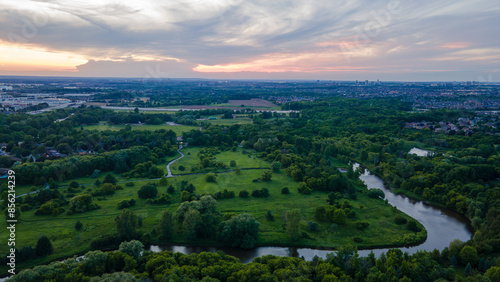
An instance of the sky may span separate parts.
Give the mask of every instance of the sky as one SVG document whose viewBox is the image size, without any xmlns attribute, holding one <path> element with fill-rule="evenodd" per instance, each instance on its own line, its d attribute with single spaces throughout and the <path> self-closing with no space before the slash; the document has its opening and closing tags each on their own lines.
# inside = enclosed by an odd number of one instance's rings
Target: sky
<svg viewBox="0 0 500 282">
<path fill-rule="evenodd" d="M 417 1 L 403 0 L 275 0 L 271 1 L 257 0 L 70 0 L 0 0 L 0 75 L 23 75 L 93 77 L 179 78 L 244 79 L 383 80 L 387 81 L 500 81 L 500 1 L 492 0 Z"/>
</svg>

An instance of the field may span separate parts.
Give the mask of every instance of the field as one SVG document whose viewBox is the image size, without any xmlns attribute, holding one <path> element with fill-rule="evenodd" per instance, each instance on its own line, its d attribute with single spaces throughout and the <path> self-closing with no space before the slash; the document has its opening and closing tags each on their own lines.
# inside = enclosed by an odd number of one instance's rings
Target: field
<svg viewBox="0 0 500 282">
<path fill-rule="evenodd" d="M 131 125 L 132 130 L 136 130 L 147 131 L 145 130 L 153 131 L 162 129 L 174 131 L 178 136 L 187 131 L 193 130 L 199 130 L 198 126 L 174 125 L 160 124 L 162 125 L 152 125 L 143 124 L 139 125 Z M 125 125 L 109 125 L 105 122 L 101 122 L 97 125 L 93 125 L 83 126 L 84 129 L 89 130 L 94 130 L 103 131 L 107 130 L 118 131 L 125 128 Z"/>
<path fill-rule="evenodd" d="M 346 225 L 341 225 L 332 230 L 331 223 L 322 222 L 318 232 L 307 232 L 310 238 L 302 238 L 296 241 L 291 241 L 286 233 L 283 220 L 285 212 L 295 208 L 299 208 L 301 215 L 301 231 L 306 232 L 307 221 L 315 220 L 313 214 L 316 206 L 326 204 L 327 195 L 322 192 L 314 192 L 308 196 L 297 193 L 298 183 L 294 181 L 283 171 L 273 173 L 271 182 L 253 181 L 262 175 L 263 170 L 241 170 L 240 176 L 236 172 L 218 173 L 217 183 L 206 183 L 204 174 L 178 176 L 168 179 L 168 184 L 177 188 L 173 196 L 174 202 L 169 205 L 150 205 L 137 197 L 137 190 L 143 185 L 149 182 L 159 182 L 155 180 L 126 180 L 116 175 L 124 189 L 116 191 L 114 195 L 94 198 L 94 202 L 100 205 L 100 209 L 79 214 L 68 215 L 64 213 L 57 215 L 36 216 L 33 210 L 22 213 L 21 220 L 17 226 L 17 247 L 34 246 L 41 235 L 47 235 L 53 243 L 55 250 L 53 254 L 43 259 L 39 258 L 29 262 L 29 266 L 90 250 L 90 242 L 97 237 L 115 232 L 114 218 L 122 212 L 116 206 L 122 200 L 136 199 L 137 203 L 132 209 L 136 214 L 144 218 L 144 223 L 140 230 L 146 232 L 152 232 L 157 226 L 162 211 L 168 209 L 175 212 L 180 203 L 179 183 L 184 179 L 195 185 L 197 194 L 208 193 L 212 194 L 223 189 L 233 190 L 236 194 L 235 198 L 218 200 L 218 205 L 222 214 L 236 214 L 247 212 L 255 216 L 261 225 L 258 245 L 304 246 L 333 248 L 343 245 L 354 245 L 360 247 L 390 246 L 395 244 L 403 235 L 411 233 L 403 226 L 395 225 L 391 219 L 396 215 L 401 215 L 409 219 L 409 217 L 382 201 L 369 198 L 366 194 L 366 188 L 359 186 L 358 199 L 350 201 L 356 214 L 355 221 L 367 221 L 371 225 L 364 232 L 354 228 L 354 222 L 349 219 Z M 255 157 L 255 153 L 243 154 L 239 147 L 236 152 L 228 151 L 216 155 L 217 160 L 228 164 L 230 160 L 235 160 L 240 168 L 267 168 L 269 164 Z M 243 190 L 251 191 L 260 188 L 267 188 L 270 192 L 270 198 L 239 198 L 238 193 Z M 175 167 L 182 164 L 188 167 L 197 161 L 196 156 L 199 148 L 187 148 L 182 151 L 187 155 Z M 89 192 L 96 188 L 93 184 L 96 180 L 86 176 L 75 181 L 85 185 L 79 190 Z M 185 240 L 182 234 L 177 234 L 170 243 L 193 243 Z M 216 245 L 218 241 L 205 239 L 196 243 Z M 77 220 L 83 223 L 83 231 L 76 231 L 74 227 Z M 60 187 L 60 191 L 68 200 L 73 195 L 68 195 L 66 187 Z M 265 215 L 268 210 L 276 217 L 274 221 L 267 220 Z M 6 242 L 8 233 L 3 231 L 0 235 L 0 241 Z M 283 187 L 288 187 L 292 193 L 285 195 L 280 192 Z M 159 187 L 159 193 L 167 193 L 167 186 Z M 0 252 L 5 253 L 8 245 L 1 245 Z M 363 242 L 357 243 L 353 241 L 354 236 L 361 238 Z M 124 182 L 134 182 L 134 187 L 125 186 Z M 3 220 L 0 227 L 5 230 L 7 224 Z M 104 173 L 98 178 L 102 181 L 106 174 Z M 175 168 L 174 175 L 180 172 Z M 67 185 L 69 180 L 60 185 Z"/>
<path fill-rule="evenodd" d="M 247 150 L 246 154 L 242 154 L 243 150 L 242 148 L 237 148 L 236 152 L 228 151 L 222 152 L 219 154 L 215 155 L 216 161 L 221 162 L 227 165 L 229 167 L 226 169 L 219 169 L 219 171 L 223 171 L 231 169 L 235 169 L 229 166 L 231 160 L 234 160 L 239 168 L 269 168 L 270 164 L 257 157 L 255 151 Z M 180 174 L 191 173 L 191 167 L 199 164 L 200 160 L 198 156 L 199 148 L 195 147 L 189 147 L 182 150 L 185 155 L 186 156 L 170 166 L 173 174 Z M 213 169 L 208 168 L 202 171 L 217 171 Z M 178 170 L 180 166 L 184 166 L 185 171 Z M 196 172 L 201 172 L 199 171 L 193 171 Z"/>
</svg>

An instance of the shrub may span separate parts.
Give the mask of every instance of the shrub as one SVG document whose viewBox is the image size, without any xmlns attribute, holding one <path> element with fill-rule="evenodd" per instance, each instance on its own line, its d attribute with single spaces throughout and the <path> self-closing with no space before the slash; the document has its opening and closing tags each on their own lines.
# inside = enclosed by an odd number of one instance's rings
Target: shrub
<svg viewBox="0 0 500 282">
<path fill-rule="evenodd" d="M 75 188 L 75 189 L 79 187 L 79 186 L 78 182 L 74 181 L 72 181 L 69 185 L 69 187 L 74 188 Z"/>
<path fill-rule="evenodd" d="M 171 185 L 170 185 L 167 190 L 167 191 L 169 194 L 173 194 L 175 192 L 175 188 Z"/>
<path fill-rule="evenodd" d="M 273 216 L 271 211 L 267 211 L 266 215 L 266 219 L 269 221 L 274 221 L 274 216 Z"/>
<path fill-rule="evenodd" d="M 139 198 L 144 199 L 153 198 L 157 196 L 158 191 L 155 184 L 151 183 L 149 183 L 139 188 L 141 189 L 137 192 L 139 197 Z"/>
<path fill-rule="evenodd" d="M 357 243 L 361 243 L 363 240 L 363 239 L 359 237 L 355 237 L 354 236 L 353 241 Z"/>
<path fill-rule="evenodd" d="M 243 190 L 239 192 L 239 197 L 242 198 L 248 198 L 249 196 L 249 192 L 245 190 Z"/>
<path fill-rule="evenodd" d="M 230 166 L 232 167 L 236 167 L 237 163 L 236 165 L 236 161 L 232 160 L 230 162 Z"/>
<path fill-rule="evenodd" d="M 370 224 L 367 222 L 355 222 L 355 224 L 354 224 L 356 229 L 361 230 L 363 230 L 369 227 Z"/>
<path fill-rule="evenodd" d="M 281 194 L 289 194 L 290 192 L 289 193 L 289 188 L 287 187 L 283 187 L 281 190 Z"/>
<path fill-rule="evenodd" d="M 107 174 L 103 182 L 104 183 L 109 183 L 115 185 L 116 185 L 117 181 L 117 179 L 111 174 Z"/>
<path fill-rule="evenodd" d="M 181 165 L 178 167 L 179 171 L 185 171 L 185 167 Z"/>
<path fill-rule="evenodd" d="M 400 215 L 397 215 L 394 219 L 394 223 L 398 225 L 403 225 L 407 223 L 407 219 Z"/>
<path fill-rule="evenodd" d="M 215 173 L 207 173 L 205 177 L 206 182 L 216 182 L 216 177 L 217 177 Z"/>
<path fill-rule="evenodd" d="M 380 189 L 370 189 L 368 192 L 368 196 L 372 198 L 380 199 L 384 199 L 385 197 L 385 193 Z"/>
<path fill-rule="evenodd" d="M 309 221 L 307 225 L 307 230 L 311 232 L 317 232 L 319 229 L 319 224 L 315 222 L 311 221 Z"/>
<path fill-rule="evenodd" d="M 421 230 L 418 226 L 416 221 L 414 220 L 409 220 L 407 224 L 407 228 L 411 231 L 416 232 L 420 232 Z"/>
<path fill-rule="evenodd" d="M 82 229 L 83 225 L 80 221 L 77 221 L 75 225 L 75 229 L 78 230 L 78 231 Z"/>
<path fill-rule="evenodd" d="M 130 187 L 136 186 L 135 185 L 135 183 L 131 182 L 127 182 L 125 185 L 125 186 Z"/>
<path fill-rule="evenodd" d="M 311 194 L 312 190 L 303 182 L 299 183 L 299 185 L 298 192 L 302 194 Z"/>
<path fill-rule="evenodd" d="M 126 200 L 124 200 L 118 203 L 118 209 L 120 209 L 129 208 L 130 206 L 129 202 Z"/>
<path fill-rule="evenodd" d="M 252 191 L 252 195 L 253 197 L 257 197 L 261 198 L 263 197 L 267 197 L 271 194 L 269 194 L 269 190 L 266 188 L 262 188 L 260 189 L 255 189 Z"/>
</svg>

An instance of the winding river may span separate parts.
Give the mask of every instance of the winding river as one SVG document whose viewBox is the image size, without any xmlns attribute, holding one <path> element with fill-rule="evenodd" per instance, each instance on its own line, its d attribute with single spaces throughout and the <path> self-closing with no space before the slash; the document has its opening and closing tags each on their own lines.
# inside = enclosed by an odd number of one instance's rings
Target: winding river
<svg viewBox="0 0 500 282">
<path fill-rule="evenodd" d="M 418 221 L 425 227 L 428 233 L 427 240 L 422 244 L 414 247 L 404 248 L 399 248 L 403 251 L 412 254 L 420 250 L 431 251 L 435 249 L 441 250 L 449 245 L 449 243 L 455 239 L 459 239 L 463 241 L 469 240 L 472 234 L 472 228 L 467 218 L 460 214 L 453 211 L 428 204 L 422 201 L 409 198 L 405 196 L 392 193 L 390 189 L 386 188 L 382 179 L 366 170 L 359 178 L 366 184 L 369 189 L 377 188 L 383 190 L 389 203 Z M 149 250 L 158 252 L 164 250 L 187 254 L 203 252 L 215 252 L 220 250 L 228 254 L 239 258 L 242 263 L 247 263 L 252 261 L 256 257 L 267 255 L 303 257 L 307 260 L 311 260 L 316 256 L 325 258 L 327 253 L 331 253 L 331 250 L 321 250 L 309 248 L 283 247 L 258 247 L 251 250 L 244 250 L 236 248 L 226 247 L 196 246 L 170 245 L 152 245 Z M 389 249 L 385 248 L 384 249 L 364 250 L 357 251 L 362 256 L 367 256 L 372 250 L 377 256 Z M 354 169 L 358 168 L 360 164 L 355 164 Z"/>
</svg>

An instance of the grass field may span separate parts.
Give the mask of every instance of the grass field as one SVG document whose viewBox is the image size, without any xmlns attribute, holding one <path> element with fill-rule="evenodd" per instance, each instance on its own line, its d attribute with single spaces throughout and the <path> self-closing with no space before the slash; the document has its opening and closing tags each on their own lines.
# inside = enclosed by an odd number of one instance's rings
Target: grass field
<svg viewBox="0 0 500 282">
<path fill-rule="evenodd" d="M 192 130 L 199 130 L 199 127 L 197 126 L 175 125 L 171 126 L 165 124 L 157 125 L 150 125 L 145 124 L 141 125 L 132 125 L 132 130 L 136 130 L 147 131 L 145 130 L 153 131 L 162 129 L 174 131 L 178 136 L 185 132 Z M 83 126 L 84 129 L 89 130 L 94 130 L 103 131 L 108 130 L 117 131 L 125 128 L 125 125 L 109 125 L 105 122 L 101 122 L 97 125 L 93 125 Z"/>
<path fill-rule="evenodd" d="M 226 125 L 245 124 L 249 124 L 253 123 L 251 119 L 249 118 L 228 119 L 223 119 L 219 118 L 216 120 L 207 120 L 202 122 L 208 122 L 215 125 Z"/>
<path fill-rule="evenodd" d="M 236 161 L 237 167 L 242 168 L 269 168 L 270 164 L 257 157 L 255 151 L 251 150 L 246 150 L 247 154 L 243 154 L 243 148 L 237 148 L 236 152 L 228 151 L 221 152 L 220 154 L 215 155 L 216 161 L 221 162 L 227 165 L 229 167 L 226 169 L 218 169 L 221 171 L 232 169 L 229 165 L 231 160 Z M 180 174 L 191 173 L 191 167 L 199 164 L 200 160 L 198 156 L 198 153 L 200 149 L 199 147 L 187 147 L 182 150 L 185 156 L 170 166 L 173 174 Z M 217 171 L 212 168 L 208 168 L 201 171 L 195 171 L 193 172 L 213 171 Z M 184 166 L 185 170 L 183 171 L 179 170 L 179 166 Z"/>
<path fill-rule="evenodd" d="M 135 187 L 126 187 L 123 182 L 129 182 L 117 175 L 124 189 L 116 191 L 114 195 L 102 197 L 94 197 L 94 202 L 100 205 L 100 209 L 79 214 L 67 215 L 63 213 L 58 215 L 34 216 L 35 210 L 23 212 L 16 230 L 16 247 L 35 246 L 38 238 L 42 235 L 48 235 L 54 246 L 54 253 L 46 258 L 39 258 L 18 266 L 29 266 L 72 255 L 90 250 L 90 242 L 99 236 L 116 232 L 114 220 L 121 212 L 116 205 L 123 200 L 136 199 L 137 203 L 131 210 L 145 219 L 141 231 L 152 232 L 156 228 L 162 212 L 167 209 L 175 212 L 180 203 L 180 195 L 178 185 L 184 179 L 195 185 L 197 194 L 212 193 L 225 189 L 234 190 L 236 198 L 218 200 L 218 207 L 223 214 L 236 214 L 247 212 L 255 216 L 261 225 L 258 245 L 266 245 L 327 247 L 335 247 L 348 244 L 362 247 L 394 245 L 403 235 L 411 233 L 403 226 L 395 225 L 391 219 L 396 215 L 407 216 L 383 201 L 370 198 L 366 195 L 366 188 L 359 186 L 358 199 L 350 200 L 357 217 L 332 232 L 330 223 L 320 223 L 319 232 L 308 232 L 310 239 L 302 238 L 297 241 L 291 241 L 284 229 L 283 215 L 287 211 L 298 207 L 301 213 L 301 231 L 306 232 L 307 222 L 314 220 L 313 215 L 315 207 L 326 204 L 327 195 L 322 192 L 314 192 L 308 196 L 297 193 L 298 184 L 283 172 L 273 173 L 271 182 L 252 182 L 262 175 L 263 170 L 242 170 L 240 176 L 233 172 L 218 174 L 216 183 L 206 183 L 204 174 L 179 176 L 168 179 L 168 185 L 176 186 L 176 191 L 173 195 L 174 203 L 167 205 L 148 205 L 145 200 L 137 198 L 137 190 L 143 185 L 149 182 L 159 182 L 151 180 L 134 180 Z M 240 168 L 249 167 L 268 167 L 269 164 L 258 159 L 251 153 L 249 158 L 239 147 L 236 152 L 228 151 L 216 155 L 217 159 L 225 163 L 235 160 Z M 238 195 L 241 190 L 251 191 L 260 188 L 268 188 L 271 196 L 267 198 L 239 198 Z M 198 148 L 187 148 L 182 151 L 187 155 L 178 162 L 188 166 L 195 161 Z M 75 180 L 81 184 L 88 184 L 81 187 L 79 193 L 88 192 L 97 188 L 93 185 L 95 179 L 86 177 Z M 367 221 L 371 225 L 364 232 L 354 228 L 354 221 Z M 188 243 L 181 234 L 177 234 L 171 243 Z M 82 231 L 76 231 L 74 227 L 78 220 L 84 224 Z M 275 221 L 268 221 L 265 216 L 267 211 L 272 211 Z M 0 242 L 7 242 L 8 232 L 1 232 Z M 207 244 L 221 244 L 214 240 L 204 240 L 196 243 Z M 282 187 L 288 187 L 291 192 L 288 196 L 280 193 Z M 66 187 L 60 187 L 60 191 L 69 200 Z M 1 244 L 0 253 L 7 252 L 7 244 Z M 360 237 L 364 241 L 356 244 L 352 237 Z M 166 193 L 167 187 L 159 187 L 159 193 Z M 6 223 L 2 220 L 0 227 L 5 231 Z M 102 173 L 98 179 L 102 180 L 107 173 Z M 69 184 L 69 180 L 60 184 Z M 0 267 L 2 273 L 6 267 Z M 23 190 L 19 187 L 18 194 Z M 28 186 L 22 189 L 28 190 Z"/>
</svg>

